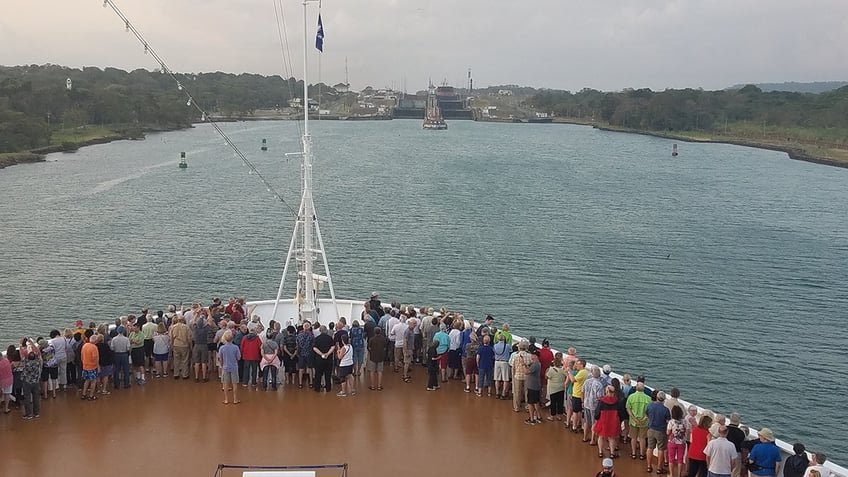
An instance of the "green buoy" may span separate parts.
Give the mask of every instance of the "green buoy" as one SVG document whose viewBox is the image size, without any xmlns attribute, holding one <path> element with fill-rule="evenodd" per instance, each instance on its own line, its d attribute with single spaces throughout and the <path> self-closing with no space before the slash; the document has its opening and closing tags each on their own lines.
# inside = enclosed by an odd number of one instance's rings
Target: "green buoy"
<svg viewBox="0 0 848 477">
<path fill-rule="evenodd" d="M 186 154 L 185 152 L 181 152 L 181 156 L 180 154 L 181 159 L 179 164 L 179 168 L 181 169 L 185 169 L 189 166 L 188 165 L 186 161 Z"/>
<path fill-rule="evenodd" d="M 264 137 L 262 140 L 262 144 L 261 149 L 262 151 L 266 151 L 268 150 L 267 143 L 266 139 Z"/>
</svg>

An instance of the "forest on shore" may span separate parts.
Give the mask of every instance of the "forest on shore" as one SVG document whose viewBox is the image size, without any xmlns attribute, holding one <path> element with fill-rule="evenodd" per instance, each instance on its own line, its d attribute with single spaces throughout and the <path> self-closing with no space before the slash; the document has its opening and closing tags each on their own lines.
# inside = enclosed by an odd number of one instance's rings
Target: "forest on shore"
<svg viewBox="0 0 848 477">
<path fill-rule="evenodd" d="M 646 133 L 697 141 L 733 142 L 797 152 L 796 157 L 824 158 L 829 163 L 848 165 L 848 86 L 818 94 L 780 91 L 764 91 L 752 84 L 736 89 L 706 91 L 699 89 L 669 89 L 662 91 L 635 88 L 613 93 L 584 88 L 578 92 L 522 87 L 512 88 L 526 107 L 558 118 L 615 130 Z M 73 150 L 88 143 L 119 138 L 140 138 L 145 131 L 184 128 L 202 119 L 199 111 L 187 103 L 185 93 L 168 74 L 140 69 L 129 72 L 114 68 L 85 67 L 81 69 L 52 65 L 0 66 L 0 159 L 11 154 L 36 154 L 58 150 Z M 251 117 L 255 111 L 284 108 L 303 89 L 302 80 L 252 74 L 216 73 L 177 74 L 178 81 L 190 91 L 195 102 L 210 112 L 224 117 Z M 340 93 L 328 85 L 310 85 L 310 92 L 320 89 L 325 98 L 339 97 Z"/>
</svg>

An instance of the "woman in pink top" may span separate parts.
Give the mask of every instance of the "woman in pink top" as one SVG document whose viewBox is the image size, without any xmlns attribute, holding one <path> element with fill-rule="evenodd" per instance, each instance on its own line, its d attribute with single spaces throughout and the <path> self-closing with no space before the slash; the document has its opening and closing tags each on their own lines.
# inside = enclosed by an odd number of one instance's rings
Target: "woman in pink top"
<svg viewBox="0 0 848 477">
<path fill-rule="evenodd" d="M 14 381 L 13 376 L 11 362 L 9 358 L 11 353 L 16 349 L 11 345 L 7 351 L 7 355 L 0 357 L 0 392 L 2 392 L 3 402 L 3 413 L 7 415 L 10 411 L 9 405 Z"/>
</svg>

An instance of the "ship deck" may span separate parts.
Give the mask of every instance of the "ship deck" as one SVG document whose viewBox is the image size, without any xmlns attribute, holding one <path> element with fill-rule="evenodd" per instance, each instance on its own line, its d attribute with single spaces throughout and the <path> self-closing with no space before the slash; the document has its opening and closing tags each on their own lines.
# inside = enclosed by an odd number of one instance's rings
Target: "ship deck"
<svg viewBox="0 0 848 477">
<path fill-rule="evenodd" d="M 49 475 L 65 467 L 70 475 L 173 476 L 213 476 L 218 464 L 289 465 L 349 464 L 349 476 L 431 476 L 452 467 L 453 473 L 474 475 L 483 472 L 480 467 L 499 470 L 499 475 L 593 475 L 601 469 L 596 448 L 581 442 L 581 436 L 566 431 L 561 423 L 549 422 L 534 426 L 524 424 L 525 413 L 513 413 L 511 403 L 463 392 L 464 384 L 453 380 L 434 393 L 425 391 L 426 370 L 416 365 L 410 385 L 390 371 L 385 374 L 384 391 L 370 391 L 366 385 L 354 396 L 342 398 L 289 385 L 273 393 L 239 387 L 240 405 L 223 405 L 219 382 L 196 383 L 192 380 L 152 379 L 144 386 L 114 391 L 95 402 L 81 401 L 74 392 L 60 393 L 59 397 L 42 402 L 41 418 L 25 422 L 17 412 L 0 416 L 0 431 L 4 436 L 3 475 Z M 629 459 L 629 451 L 623 447 L 615 468 L 620 476 L 644 473 L 643 462 Z"/>
</svg>

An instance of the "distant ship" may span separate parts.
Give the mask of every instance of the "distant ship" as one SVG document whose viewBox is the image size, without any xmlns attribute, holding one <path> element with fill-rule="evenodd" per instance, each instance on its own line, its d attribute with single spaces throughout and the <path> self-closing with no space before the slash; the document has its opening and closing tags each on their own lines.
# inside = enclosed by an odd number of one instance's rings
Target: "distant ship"
<svg viewBox="0 0 848 477">
<path fill-rule="evenodd" d="M 430 84 L 427 101 L 427 105 L 423 124 L 423 128 L 427 130 L 444 130 L 448 127 L 442 115 L 441 109 L 437 101 L 433 86 Z"/>
<path fill-rule="evenodd" d="M 435 88 L 435 97 L 436 103 L 440 110 L 442 117 L 448 120 L 457 120 L 461 119 L 470 120 L 474 119 L 472 110 L 469 106 L 469 98 L 459 94 L 453 86 L 443 85 Z M 398 99 L 397 105 L 392 110 L 392 116 L 396 119 L 422 119 L 426 117 L 427 106 L 429 97 L 433 92 L 429 91 L 413 95 L 404 95 Z"/>
</svg>

